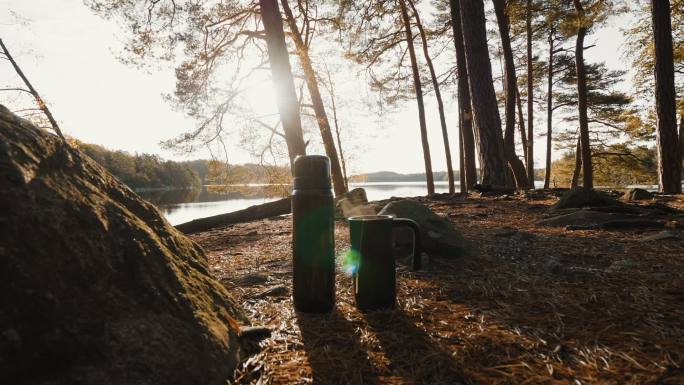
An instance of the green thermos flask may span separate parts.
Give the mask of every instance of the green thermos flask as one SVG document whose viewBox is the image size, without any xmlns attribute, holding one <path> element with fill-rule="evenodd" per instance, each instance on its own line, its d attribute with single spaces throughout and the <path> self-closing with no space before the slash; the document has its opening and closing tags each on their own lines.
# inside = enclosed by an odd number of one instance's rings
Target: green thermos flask
<svg viewBox="0 0 684 385">
<path fill-rule="evenodd" d="M 325 313 L 333 310 L 335 299 L 335 261 L 334 238 L 334 207 L 330 176 L 330 162 L 328 157 L 319 155 L 299 156 L 295 159 L 293 170 L 294 184 L 292 200 L 293 236 L 293 299 L 295 308 L 300 311 L 314 313 Z"/>
</svg>

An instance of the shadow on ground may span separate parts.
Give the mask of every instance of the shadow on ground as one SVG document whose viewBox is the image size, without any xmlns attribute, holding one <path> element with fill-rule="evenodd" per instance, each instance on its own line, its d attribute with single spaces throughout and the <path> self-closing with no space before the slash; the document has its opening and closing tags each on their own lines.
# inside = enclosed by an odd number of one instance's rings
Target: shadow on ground
<svg viewBox="0 0 684 385">
<path fill-rule="evenodd" d="M 331 314 L 315 314 L 297 313 L 297 323 L 301 332 L 302 340 L 312 372 L 313 382 L 317 384 L 340 383 L 380 383 L 372 367 L 367 353 L 359 341 L 359 335 L 355 332 L 356 326 L 339 311 L 335 309 Z"/>
</svg>

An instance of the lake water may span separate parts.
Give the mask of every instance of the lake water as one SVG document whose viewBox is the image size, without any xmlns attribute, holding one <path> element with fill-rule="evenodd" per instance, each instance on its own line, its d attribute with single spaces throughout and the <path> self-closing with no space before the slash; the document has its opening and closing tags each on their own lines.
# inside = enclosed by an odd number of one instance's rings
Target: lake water
<svg viewBox="0 0 684 385">
<path fill-rule="evenodd" d="M 250 206 L 264 203 L 275 200 L 287 195 L 287 186 L 259 185 L 250 185 L 248 186 L 205 186 L 200 189 L 154 191 L 138 192 L 141 196 L 156 205 L 171 223 L 175 225 L 195 219 L 241 210 Z M 370 201 L 386 199 L 392 197 L 406 197 L 423 196 L 427 194 L 426 182 L 375 182 L 373 183 L 350 183 L 350 189 L 358 187 L 364 188 Z M 448 181 L 435 182 L 435 189 L 437 193 L 448 193 Z M 640 187 L 655 191 L 658 186 L 627 186 L 631 187 Z M 543 187 L 543 181 L 534 181 L 537 188 Z M 459 191 L 458 184 L 455 191 Z"/>
<path fill-rule="evenodd" d="M 250 186 L 231 187 L 231 191 L 226 191 L 222 188 L 217 186 L 205 186 L 201 189 L 191 190 L 146 191 L 137 193 L 157 206 L 171 223 L 175 225 L 199 218 L 231 212 L 278 199 L 286 194 L 284 187 L 280 186 L 280 195 L 278 189 L 271 186 L 263 186 L 254 185 Z M 361 187 L 365 189 L 369 200 L 379 200 L 393 197 L 409 197 L 427 195 L 426 182 L 376 182 L 374 183 L 350 183 L 350 189 Z M 437 193 L 448 193 L 448 182 L 444 182 L 435 182 L 435 189 Z"/>
</svg>

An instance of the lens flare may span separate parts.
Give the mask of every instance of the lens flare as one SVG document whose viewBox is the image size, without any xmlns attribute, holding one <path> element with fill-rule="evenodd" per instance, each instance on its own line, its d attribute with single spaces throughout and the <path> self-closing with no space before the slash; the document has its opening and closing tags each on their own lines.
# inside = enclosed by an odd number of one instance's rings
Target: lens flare
<svg viewBox="0 0 684 385">
<path fill-rule="evenodd" d="M 343 269 L 347 274 L 352 275 L 358 270 L 360 259 L 360 254 L 357 250 L 353 249 L 349 249 L 343 253 L 343 259 L 342 257 L 343 265 Z"/>
</svg>

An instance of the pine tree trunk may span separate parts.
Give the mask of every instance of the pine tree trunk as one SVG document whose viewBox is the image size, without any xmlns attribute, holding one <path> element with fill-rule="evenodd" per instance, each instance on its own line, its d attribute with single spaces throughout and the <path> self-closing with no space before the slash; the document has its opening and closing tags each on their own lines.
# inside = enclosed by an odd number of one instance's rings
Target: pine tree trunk
<svg viewBox="0 0 684 385">
<path fill-rule="evenodd" d="M 528 139 L 526 134 L 525 121 L 523 113 L 520 92 L 516 87 L 516 101 L 518 117 L 518 123 L 520 134 L 524 155 L 525 164 L 529 163 L 528 162 Z"/>
<path fill-rule="evenodd" d="M 680 113 L 679 134 L 680 155 L 680 163 L 684 161 L 684 112 L 683 112 L 681 113 Z"/>
<path fill-rule="evenodd" d="M 578 31 L 575 50 L 577 80 L 578 100 L 579 123 L 581 147 L 581 154 L 583 173 L 583 188 L 588 189 L 593 189 L 593 170 L 589 137 L 588 116 L 588 93 L 586 81 L 586 74 L 583 56 L 584 48 L 584 41 L 587 31 L 587 29 L 584 18 L 584 10 L 581 4 L 580 0 L 573 0 L 577 15 Z"/>
<path fill-rule="evenodd" d="M 424 107 L 422 89 L 419 71 L 413 43 L 413 35 L 411 29 L 410 21 L 407 10 L 406 5 L 404 0 L 399 0 L 409 53 L 412 69 L 416 99 L 418 107 L 421 136 L 425 167 L 428 195 L 431 195 L 435 193 L 428 138 L 426 124 Z"/>
<path fill-rule="evenodd" d="M 317 77 L 309 56 L 308 48 L 303 41 L 297 25 L 287 0 L 281 0 L 281 2 L 291 34 L 290 35 L 293 39 L 304 75 L 316 118 L 320 131 L 322 140 L 326 154 L 330 160 L 331 168 L 331 174 L 335 195 L 340 195 L 347 191 L 344 178 L 335 146 L 330 124 L 326 113 L 324 104 L 319 89 Z"/>
<path fill-rule="evenodd" d="M 441 127 L 446 157 L 449 191 L 451 194 L 455 193 L 454 175 L 449 141 L 442 96 L 441 97 L 440 87 L 432 60 L 429 54 L 427 38 L 418 12 L 412 0 L 407 0 L 413 12 L 422 42 L 423 53 L 430 72 L 431 79 L 435 93 L 435 96 L 437 101 Z"/>
<path fill-rule="evenodd" d="M 465 189 L 460 190 L 462 193 L 471 190 L 477 183 L 477 175 L 475 147 L 472 120 L 472 114 L 468 75 L 460 14 L 460 7 L 459 0 L 450 0 L 450 5 L 458 74 L 458 93 L 459 115 L 459 128 L 461 143 L 461 147 L 463 162 L 460 172 L 465 180 Z"/>
<path fill-rule="evenodd" d="M 259 0 L 262 19 L 265 31 L 269 60 L 279 113 L 283 128 L 291 164 L 293 164 L 295 157 L 306 153 L 301 124 L 298 99 L 296 93 L 287 50 L 280 11 L 276 0 Z"/>
<path fill-rule="evenodd" d="M 526 159 L 526 166 L 528 173 L 528 178 L 531 190 L 535 188 L 534 181 L 534 96 L 534 80 L 532 36 L 533 33 L 531 24 L 532 16 L 532 0 L 527 0 L 526 9 L 526 36 L 527 40 L 526 44 L 527 62 L 527 112 L 528 130 L 527 148 L 526 153 L 529 155 Z"/>
<path fill-rule="evenodd" d="M 493 82 L 491 63 L 488 52 L 484 4 L 482 0 L 460 1 L 461 19 L 465 56 L 467 66 L 469 87 L 475 128 L 474 132 L 479 148 L 480 169 L 482 184 L 496 186 L 511 187 L 513 183 L 508 177 L 503 141 L 501 130 L 501 124 Z"/>
<path fill-rule="evenodd" d="M 547 122 L 546 155 L 546 169 L 544 183 L 544 188 L 547 189 L 550 187 L 552 145 L 552 127 L 553 105 L 553 71 L 554 49 L 554 39 L 553 37 L 554 31 L 552 30 L 549 35 L 548 39 L 549 47 L 549 55 L 547 81 Z"/>
<path fill-rule="evenodd" d="M 465 167 L 464 144 L 463 135 L 460 124 L 458 130 L 459 159 L 459 179 L 460 193 L 462 194 L 468 192 L 467 183 L 465 172 Z"/>
<path fill-rule="evenodd" d="M 517 156 L 515 149 L 515 130 L 516 98 L 517 84 L 514 60 L 510 40 L 508 19 L 505 0 L 493 0 L 495 12 L 497 18 L 504 60 L 505 118 L 504 151 L 508 164 L 514 176 L 517 189 L 528 189 L 527 173 L 523 163 Z"/>
<path fill-rule="evenodd" d="M 348 191 L 349 187 L 348 176 L 346 167 L 346 163 L 342 145 L 341 140 L 341 131 L 338 120 L 336 102 L 336 97 L 335 90 L 331 75 L 326 66 L 326 71 L 328 79 L 329 88 L 331 100 L 331 105 L 333 113 L 333 120 L 335 128 L 336 137 L 337 143 L 337 147 L 341 164 L 345 187 Z"/>
<path fill-rule="evenodd" d="M 578 135 L 578 138 L 575 153 L 575 164 L 571 181 L 570 186 L 572 188 L 578 187 L 579 179 L 579 175 L 581 171 L 582 167 L 582 154 L 581 143 L 581 139 Z"/>
<path fill-rule="evenodd" d="M 682 167 L 677 129 L 674 78 L 674 74 L 670 4 L 670 0 L 651 0 L 652 14 L 652 22 L 655 52 L 654 65 L 657 124 L 656 135 L 656 147 L 659 163 L 658 171 L 660 191 L 669 194 L 681 193 L 681 171 Z"/>
</svg>

